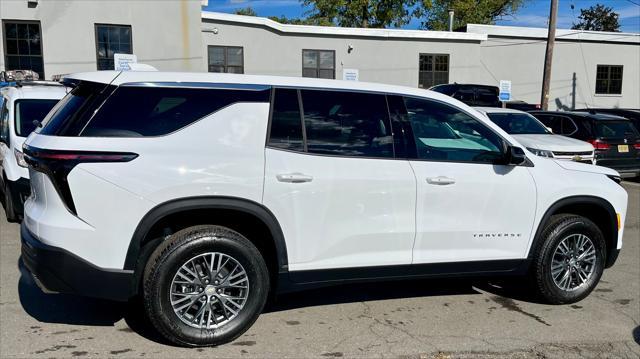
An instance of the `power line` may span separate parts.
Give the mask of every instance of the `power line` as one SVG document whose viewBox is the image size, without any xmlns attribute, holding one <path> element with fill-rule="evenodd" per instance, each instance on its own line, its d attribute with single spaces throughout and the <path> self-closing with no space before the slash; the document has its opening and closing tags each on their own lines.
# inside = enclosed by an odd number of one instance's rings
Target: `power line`
<svg viewBox="0 0 640 359">
<path fill-rule="evenodd" d="M 629 2 L 637 6 L 640 6 L 640 3 L 636 2 L 632 0 L 626 0 Z"/>
</svg>

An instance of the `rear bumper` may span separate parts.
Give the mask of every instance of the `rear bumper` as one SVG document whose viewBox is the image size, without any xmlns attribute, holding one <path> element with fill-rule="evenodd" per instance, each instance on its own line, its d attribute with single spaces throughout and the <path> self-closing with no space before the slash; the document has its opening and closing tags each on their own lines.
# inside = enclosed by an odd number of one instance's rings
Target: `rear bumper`
<svg viewBox="0 0 640 359">
<path fill-rule="evenodd" d="M 22 260 L 25 266 L 35 278 L 37 284 L 43 286 L 48 291 L 92 297 L 118 301 L 125 301 L 129 299 L 135 294 L 134 279 L 133 271 L 101 269 L 68 252 L 63 249 L 47 245 L 41 242 L 22 224 L 21 228 Z"/>
<path fill-rule="evenodd" d="M 21 217 L 22 217 L 24 210 L 24 203 L 30 194 L 30 183 L 28 179 L 21 177 L 16 181 L 11 181 L 7 180 L 7 185 L 12 202 L 15 213 Z"/>
</svg>

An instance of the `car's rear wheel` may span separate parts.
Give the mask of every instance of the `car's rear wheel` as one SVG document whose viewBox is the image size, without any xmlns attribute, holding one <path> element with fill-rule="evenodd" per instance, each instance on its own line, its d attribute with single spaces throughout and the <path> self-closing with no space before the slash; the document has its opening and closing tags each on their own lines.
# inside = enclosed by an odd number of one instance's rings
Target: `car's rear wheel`
<svg viewBox="0 0 640 359">
<path fill-rule="evenodd" d="M 559 215 L 554 217 L 542 233 L 542 240 L 537 248 L 533 271 L 537 291 L 547 302 L 555 304 L 573 303 L 582 300 L 595 288 L 603 272 L 606 252 L 604 238 L 599 228 L 591 221 L 585 217 L 573 215 Z"/>
<path fill-rule="evenodd" d="M 246 331 L 255 321 L 263 309 L 269 290 L 269 274 L 265 263 L 259 251 L 250 241 L 240 234 L 225 227 L 207 225 L 188 228 L 173 235 L 154 251 L 149 260 L 144 275 L 144 299 L 146 311 L 152 323 L 165 338 L 179 345 L 196 346 L 219 345 L 233 340 Z"/>
<path fill-rule="evenodd" d="M 20 220 L 19 216 L 16 213 L 15 208 L 7 182 L 5 178 L 3 191 L 4 199 L 4 204 L 5 214 L 8 222 L 19 222 Z"/>
</svg>

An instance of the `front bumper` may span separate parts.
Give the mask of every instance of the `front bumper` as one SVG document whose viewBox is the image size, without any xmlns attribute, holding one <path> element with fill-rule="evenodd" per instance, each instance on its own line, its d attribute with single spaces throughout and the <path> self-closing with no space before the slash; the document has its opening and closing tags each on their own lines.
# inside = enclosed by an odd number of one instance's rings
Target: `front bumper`
<svg viewBox="0 0 640 359">
<path fill-rule="evenodd" d="M 35 278 L 37 283 L 48 291 L 92 297 L 118 301 L 125 301 L 129 299 L 135 294 L 134 277 L 133 271 L 102 269 L 91 264 L 63 249 L 47 245 L 39 241 L 26 227 L 25 223 L 21 224 L 22 260 L 25 266 Z"/>
<path fill-rule="evenodd" d="M 7 180 L 7 185 L 15 213 L 22 218 L 24 209 L 24 203 L 30 194 L 30 180 L 25 178 L 21 177 L 15 181 L 11 181 Z"/>
</svg>

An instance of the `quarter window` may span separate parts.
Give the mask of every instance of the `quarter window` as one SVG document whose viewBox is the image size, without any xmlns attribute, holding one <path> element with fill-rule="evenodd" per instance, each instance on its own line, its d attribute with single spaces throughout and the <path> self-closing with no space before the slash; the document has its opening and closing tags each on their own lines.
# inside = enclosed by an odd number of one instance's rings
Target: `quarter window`
<svg viewBox="0 0 640 359">
<path fill-rule="evenodd" d="M 386 158 L 393 158 L 393 140 L 385 96 L 375 94 L 334 91 L 308 90 L 301 90 L 302 106 L 304 113 L 304 119 L 307 148 L 308 152 L 312 153 L 347 156 Z"/>
<path fill-rule="evenodd" d="M 40 79 L 44 79 L 44 71 L 42 51 L 42 39 L 40 22 L 36 21 L 3 21 L 3 28 L 5 51 L 5 64 L 6 70 L 31 70 L 38 73 Z"/>
<path fill-rule="evenodd" d="M 331 50 L 303 50 L 302 57 L 302 76 L 305 77 L 316 78 L 335 79 L 335 51 Z"/>
<path fill-rule="evenodd" d="M 405 103 L 417 150 L 417 157 L 421 159 L 441 161 L 493 163 L 502 158 L 502 141 L 498 136 L 482 123 L 456 108 L 438 102 L 412 98 L 405 98 Z"/>
<path fill-rule="evenodd" d="M 622 90 L 622 86 L 623 66 L 615 65 L 597 65 L 596 84 L 595 94 L 621 94 Z"/>
<path fill-rule="evenodd" d="M 59 100 L 37 99 L 22 99 L 14 102 L 15 132 L 17 136 L 26 137 L 36 128 L 35 121 L 41 122 L 49 112 L 56 104 Z"/>
<path fill-rule="evenodd" d="M 119 25 L 95 24 L 96 40 L 97 68 L 99 70 L 114 70 L 114 53 L 132 54 L 132 35 L 131 26 L 127 25 Z"/>
<path fill-rule="evenodd" d="M 436 85 L 443 84 L 447 84 L 449 81 L 449 54 L 419 54 L 419 88 L 429 88 Z"/>
<path fill-rule="evenodd" d="M 208 46 L 208 72 L 244 74 L 243 47 Z"/>
<path fill-rule="evenodd" d="M 270 132 L 269 143 L 270 146 L 289 150 L 304 151 L 302 123 L 298 99 L 298 91 L 294 89 L 276 89 L 273 102 L 273 108 Z"/>
</svg>

